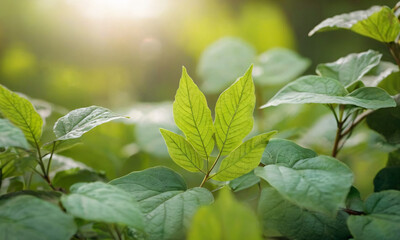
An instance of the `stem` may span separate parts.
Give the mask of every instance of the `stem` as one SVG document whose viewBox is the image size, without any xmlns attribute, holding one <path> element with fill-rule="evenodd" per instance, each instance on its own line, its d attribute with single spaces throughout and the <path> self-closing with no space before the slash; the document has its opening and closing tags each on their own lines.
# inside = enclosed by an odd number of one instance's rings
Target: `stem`
<svg viewBox="0 0 400 240">
<path fill-rule="evenodd" d="M 47 166 L 47 175 L 49 175 L 51 163 L 54 152 L 55 151 L 56 141 L 55 142 L 54 140 L 52 149 Z"/>
<path fill-rule="evenodd" d="M 264 129 L 264 125 L 265 117 L 263 109 L 260 109 L 261 105 L 262 107 L 263 93 L 263 89 L 260 87 L 256 86 L 255 89 L 256 98 L 257 106 L 256 104 L 257 123 L 257 127 L 259 132 L 262 132 Z"/>
<path fill-rule="evenodd" d="M 221 153 L 219 153 L 210 169 L 208 170 L 201 183 L 199 187 L 202 187 L 209 178 L 211 172 L 216 165 L 218 161 L 221 156 L 222 148 L 220 152 Z"/>
<path fill-rule="evenodd" d="M 400 55 L 399 46 L 398 44 L 394 42 L 389 42 L 391 43 L 387 43 L 387 45 L 389 49 L 391 54 L 395 60 L 397 64 L 399 67 L 400 69 Z"/>
<path fill-rule="evenodd" d="M 365 213 L 363 212 L 358 211 L 350 209 L 349 209 L 345 208 L 347 209 L 342 209 L 342 210 L 350 215 L 365 215 Z"/>
<path fill-rule="evenodd" d="M 344 105 L 339 105 L 339 117 L 335 116 L 335 117 L 337 120 L 337 128 L 334 145 L 333 147 L 332 154 L 333 157 L 336 157 L 338 153 L 338 149 L 340 141 L 342 136 L 342 133 L 343 129 L 342 129 L 344 122 L 341 120 L 343 119 Z M 333 108 L 332 110 L 334 111 Z"/>
<path fill-rule="evenodd" d="M 369 115 L 375 111 L 372 110 L 368 110 L 359 115 L 349 127 L 342 132 L 342 136 L 344 136 L 350 133 L 359 123 Z"/>
<path fill-rule="evenodd" d="M 34 139 L 36 148 L 38 152 L 38 157 L 39 161 L 38 162 L 41 168 L 43 175 L 41 174 L 39 174 L 48 184 L 52 190 L 57 191 L 57 190 L 52 184 L 47 172 L 46 171 L 43 161 L 42 155 L 41 154 L 40 147 L 36 139 Z"/>
</svg>

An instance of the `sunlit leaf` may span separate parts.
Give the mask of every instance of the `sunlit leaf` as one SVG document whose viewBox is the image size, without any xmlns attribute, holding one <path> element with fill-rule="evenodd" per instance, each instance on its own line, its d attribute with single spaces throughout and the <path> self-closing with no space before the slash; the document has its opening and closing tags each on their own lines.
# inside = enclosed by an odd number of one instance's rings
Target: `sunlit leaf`
<svg viewBox="0 0 400 240">
<path fill-rule="evenodd" d="M 18 128 L 13 125 L 6 119 L 0 119 L 0 147 L 18 147 L 26 149 L 29 149 L 29 145 L 22 131 Z"/>
<path fill-rule="evenodd" d="M 365 87 L 359 88 L 349 94 L 341 83 L 335 79 L 317 76 L 304 76 L 288 84 L 284 87 L 266 104 L 261 107 L 262 108 L 273 106 L 277 106 L 281 104 L 294 104 L 311 103 L 334 104 L 344 104 L 357 106 L 368 109 L 375 109 L 391 107 L 395 106 L 395 102 L 388 93 L 382 89 L 374 87 Z"/>
<path fill-rule="evenodd" d="M 253 67 L 251 66 L 246 73 L 220 95 L 217 101 L 215 111 L 215 136 L 217 145 L 222 155 L 226 155 L 238 146 L 246 135 L 252 130 L 254 120 L 253 118 L 253 114 L 255 103 L 254 83 L 251 76 Z"/>
<path fill-rule="evenodd" d="M 252 46 L 240 39 L 236 38 L 222 38 L 209 46 L 203 53 L 200 59 L 198 67 L 198 73 L 204 82 L 201 89 L 209 93 L 218 93 L 224 89 L 241 74 L 243 73 L 254 60 L 256 56 L 256 51 Z"/>
<path fill-rule="evenodd" d="M 76 109 L 70 112 L 66 115 L 57 120 L 54 126 L 54 132 L 57 138 L 56 140 L 65 140 L 78 138 L 95 127 L 107 122 L 117 119 L 124 118 L 103 107 L 93 106 L 84 108 Z"/>
<path fill-rule="evenodd" d="M 395 41 L 396 37 L 400 32 L 400 24 L 397 18 L 391 9 L 388 7 L 373 6 L 370 9 L 362 11 L 357 11 L 345 14 L 338 15 L 327 19 L 322 22 L 315 27 L 309 34 L 310 36 L 317 32 L 340 29 L 348 29 L 361 35 L 369 37 L 377 40 L 383 42 L 391 42 Z"/>
<path fill-rule="evenodd" d="M 59 207 L 48 202 L 32 196 L 18 196 L 8 200 L 4 200 L 0 202 L 0 239 L 15 240 L 25 239 L 34 240 L 69 240 L 76 232 L 77 228 L 72 217 L 64 213 Z"/>
<path fill-rule="evenodd" d="M 214 148 L 214 141 L 213 137 L 214 131 L 213 123 L 210 109 L 208 108 L 206 99 L 204 95 L 190 77 L 187 73 L 185 68 L 183 68 L 179 86 L 175 97 L 175 101 L 173 105 L 174 119 L 178 127 L 179 127 L 196 150 L 202 157 L 207 158 Z"/>
<path fill-rule="evenodd" d="M 188 240 L 222 240 L 226 239 L 233 240 L 240 240 L 244 239 L 253 240 L 261 240 L 261 231 L 258 220 L 256 216 L 251 209 L 235 200 L 231 193 L 225 189 L 220 192 L 220 194 L 214 205 L 202 207 L 198 210 L 193 218 L 193 221 L 188 236 Z"/>
<path fill-rule="evenodd" d="M 157 167 L 143 170 L 145 171 L 134 172 L 110 182 L 110 184 L 114 185 L 130 193 L 139 203 L 141 208 L 145 215 L 145 230 L 149 235 L 149 240 L 173 240 L 184 239 L 192 217 L 199 206 L 211 204 L 213 201 L 213 196 L 206 188 L 197 188 L 187 189 L 186 184 L 181 176 L 170 169 L 163 167 Z"/>
<path fill-rule="evenodd" d="M 263 152 L 269 141 L 272 136 L 276 134 L 276 131 L 263 134 L 254 137 L 246 141 L 233 151 L 224 159 L 223 159 L 219 168 L 215 176 L 213 179 L 220 181 L 225 181 L 232 180 L 245 174 L 257 167 L 260 162 Z"/>
<path fill-rule="evenodd" d="M 21 129 L 25 136 L 28 141 L 33 144 L 39 142 L 42 132 L 42 128 L 43 122 L 41 117 L 35 110 L 32 104 L 26 99 L 11 91 L 4 87 L 5 86 L 0 85 L 0 111 L 4 117 L 8 119 L 17 127 Z"/>
<path fill-rule="evenodd" d="M 382 56 L 379 52 L 371 50 L 367 50 L 369 51 L 356 54 L 355 53 L 347 55 L 346 57 L 341 58 L 334 62 L 321 64 L 318 65 L 316 71 L 319 75 L 337 80 L 347 87 L 354 83 L 354 82 L 358 81 L 374 67 L 378 65 Z"/>
<path fill-rule="evenodd" d="M 365 202 L 365 211 L 366 215 L 355 216 L 355 215 L 350 216 L 348 220 L 348 225 L 351 232 L 355 239 L 372 240 L 379 239 L 392 240 L 396 240 L 400 238 L 400 229 L 399 225 L 400 219 L 400 191 L 390 190 L 372 194 Z"/>
<path fill-rule="evenodd" d="M 391 95 L 395 95 L 400 93 L 400 72 L 393 72 L 385 78 L 380 82 L 379 81 L 378 87 L 379 87 L 385 90 Z"/>
<path fill-rule="evenodd" d="M 341 211 L 334 217 L 317 212 L 307 210 L 302 207 L 297 205 L 281 196 L 275 189 L 269 187 L 263 189 L 259 200 L 258 213 L 260 215 L 265 234 L 267 235 L 274 230 L 279 231 L 282 235 L 291 239 L 306 240 L 319 240 L 323 239 L 332 240 L 347 240 L 350 235 L 349 231 L 346 225 L 347 214 Z"/>
<path fill-rule="evenodd" d="M 189 171 L 194 172 L 202 171 L 203 166 L 204 162 L 200 155 L 196 152 L 191 144 L 183 137 L 177 134 L 170 131 L 163 129 L 159 129 L 162 135 L 168 148 L 169 153 L 174 162 L 183 168 Z"/>
<path fill-rule="evenodd" d="M 282 48 L 275 48 L 267 51 L 258 56 L 256 64 L 253 71 L 253 75 L 255 83 L 260 85 L 265 86 L 289 82 L 290 81 L 296 78 L 304 72 L 308 68 L 310 64 L 310 60 L 302 57 L 295 52 L 291 50 Z"/>
<path fill-rule="evenodd" d="M 273 187 L 285 198 L 299 206 L 310 210 L 332 215 L 336 213 L 339 208 L 344 206 L 346 197 L 353 182 L 353 175 L 351 171 L 347 166 L 336 159 L 326 156 L 314 156 L 311 150 L 298 147 L 295 143 L 286 140 L 274 139 L 268 144 L 263 155 L 267 160 L 262 161 L 269 164 L 262 168 L 255 169 L 255 174 L 264 179 Z"/>
<path fill-rule="evenodd" d="M 79 183 L 74 185 L 70 188 L 71 193 L 67 195 L 62 195 L 61 200 L 62 204 L 68 213 L 76 217 L 88 220 L 109 223 L 116 223 L 130 226 L 140 231 L 144 229 L 143 219 L 143 215 L 137 202 L 132 195 L 114 186 L 99 182 L 93 183 Z"/>
</svg>

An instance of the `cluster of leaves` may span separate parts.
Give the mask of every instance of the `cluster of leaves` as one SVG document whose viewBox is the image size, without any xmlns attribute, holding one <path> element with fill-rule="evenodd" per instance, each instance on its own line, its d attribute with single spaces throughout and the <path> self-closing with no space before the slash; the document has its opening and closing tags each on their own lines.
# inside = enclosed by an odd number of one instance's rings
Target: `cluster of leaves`
<svg viewBox="0 0 400 240">
<path fill-rule="evenodd" d="M 165 129 L 160 129 L 172 160 L 187 171 L 203 175 L 199 187 L 189 188 L 183 177 L 171 169 L 159 166 L 131 173 L 108 182 L 102 174 L 56 154 L 75 145 L 84 134 L 99 125 L 122 117 L 102 107 L 93 106 L 72 111 L 59 119 L 53 127 L 54 137 L 49 143 L 42 144 L 43 119 L 28 99 L 0 85 L 0 178 L 0 186 L 7 187 L 8 194 L 0 195 L 0 239 L 185 239 L 260 239 L 265 238 L 302 239 L 400 239 L 400 203 L 400 143 L 399 70 L 392 65 L 381 61 L 382 54 L 372 50 L 343 57 L 334 62 L 317 65 L 316 75 L 304 76 L 291 81 L 307 68 L 309 62 L 289 51 L 278 49 L 271 50 L 256 57 L 250 46 L 245 47 L 235 39 L 225 39 L 229 45 L 218 43 L 203 54 L 205 60 L 220 55 L 224 47 L 234 48 L 243 54 L 242 60 L 226 56 L 233 69 L 241 69 L 246 61 L 256 60 L 256 65 L 251 67 L 220 95 L 216 103 L 214 121 L 205 96 L 189 76 L 184 67 L 172 109 L 176 126 L 166 126 L 182 132 L 184 136 Z M 322 155 L 284 139 L 270 139 L 277 131 L 255 135 L 253 113 L 256 103 L 256 88 L 288 82 L 262 108 L 287 104 L 323 104 L 330 109 L 336 122 L 336 134 L 331 156 Z M 387 166 L 378 173 L 374 180 L 375 192 L 363 201 L 353 183 L 355 176 L 347 165 L 335 158 L 354 130 L 366 117 L 369 127 L 382 135 L 388 145 L 395 149 L 389 156 Z M 386 43 L 399 66 L 400 46 L 398 38 L 400 33 L 399 10 L 387 7 L 373 7 L 368 10 L 341 15 L 325 20 L 309 33 L 344 28 Z M 211 87 L 213 81 L 205 82 L 204 89 L 219 90 L 240 73 L 227 70 L 212 62 L 202 60 L 199 67 L 200 75 L 209 74 L 225 80 Z M 259 186 L 256 211 L 235 199 L 228 188 L 236 192 L 255 186 Z M 32 173 L 38 174 L 47 185 L 31 186 Z M 215 203 L 212 192 L 224 187 Z M 74 166 L 68 170 L 61 164 Z M 291 63 L 293 68 L 285 69 Z M 282 59 L 275 62 L 270 59 Z"/>
</svg>

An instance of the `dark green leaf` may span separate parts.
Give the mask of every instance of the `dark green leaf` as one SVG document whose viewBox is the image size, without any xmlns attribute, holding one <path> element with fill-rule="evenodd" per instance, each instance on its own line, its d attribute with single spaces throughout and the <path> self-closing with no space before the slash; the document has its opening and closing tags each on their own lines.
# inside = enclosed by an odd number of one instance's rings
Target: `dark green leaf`
<svg viewBox="0 0 400 240">
<path fill-rule="evenodd" d="M 348 218 L 348 224 L 350 231 L 355 239 L 372 240 L 380 239 L 389 240 L 396 240 L 400 239 L 400 229 L 399 225 L 400 221 L 400 191 L 390 190 L 372 194 L 365 202 L 365 209 L 366 215 L 357 216 L 353 215 Z"/>
<path fill-rule="evenodd" d="M 235 179 L 231 181 L 230 181 L 229 185 L 231 189 L 235 192 L 237 192 L 248 188 L 260 182 L 260 178 L 254 174 L 254 171 L 252 171 Z"/>
<path fill-rule="evenodd" d="M 275 189 L 269 187 L 262 190 L 258 208 L 258 212 L 261 218 L 264 229 L 265 235 L 269 235 L 274 230 L 278 230 L 282 235 L 291 239 L 306 240 L 342 240 L 340 239 L 346 240 L 350 235 L 346 225 L 347 214 L 341 211 L 334 217 L 320 213 L 307 210 L 287 200 L 278 193 Z"/>
<path fill-rule="evenodd" d="M 375 192 L 379 192 L 385 190 L 393 189 L 396 190 L 400 190 L 400 166 L 391 166 L 393 167 L 388 167 L 384 168 L 378 172 L 374 179 L 374 190 Z"/>
<path fill-rule="evenodd" d="M 325 156 L 314 156 L 310 150 L 297 147 L 291 141 L 275 139 L 265 149 L 264 156 L 269 156 L 267 162 L 273 161 L 274 163 L 268 165 L 262 168 L 256 168 L 255 174 L 264 179 L 284 197 L 299 206 L 310 210 L 324 213 L 334 215 L 340 207 L 344 207 L 346 197 L 349 191 L 353 181 L 353 175 L 350 169 L 346 165 L 331 157 Z"/>
<path fill-rule="evenodd" d="M 53 185 L 65 189 L 69 189 L 73 184 L 81 182 L 90 182 L 103 181 L 103 182 L 107 181 L 107 180 L 104 174 L 86 169 L 74 168 L 66 170 L 57 172 L 52 181 Z"/>
<path fill-rule="evenodd" d="M 203 205 L 207 205 L 213 202 L 213 196 L 206 188 L 197 188 L 187 189 L 186 185 L 183 179 L 180 175 L 169 169 L 164 167 L 156 167 L 137 172 L 134 172 L 110 182 L 110 184 L 114 185 L 130 193 L 140 204 L 141 208 L 145 214 L 145 228 L 150 240 L 161 240 L 168 239 L 175 240 L 184 238 L 191 219 L 199 206 Z"/>
<path fill-rule="evenodd" d="M 27 239 L 32 240 L 68 240 L 73 236 L 77 229 L 77 228 L 72 217 L 64 213 L 59 207 L 38 198 L 30 196 L 20 196 L 0 202 L 0 239 L 15 240 Z"/>
<path fill-rule="evenodd" d="M 224 89 L 241 74 L 243 73 L 254 60 L 256 56 L 256 52 L 254 48 L 240 39 L 236 38 L 223 38 L 210 45 L 203 53 L 200 59 L 198 67 L 198 73 L 204 82 L 201 89 L 209 93 L 218 93 Z"/>
</svg>

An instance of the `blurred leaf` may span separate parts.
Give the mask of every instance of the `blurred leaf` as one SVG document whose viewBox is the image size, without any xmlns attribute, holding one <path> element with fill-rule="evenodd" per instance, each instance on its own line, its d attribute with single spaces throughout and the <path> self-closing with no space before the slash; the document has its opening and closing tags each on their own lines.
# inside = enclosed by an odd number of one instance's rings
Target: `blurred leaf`
<svg viewBox="0 0 400 240">
<path fill-rule="evenodd" d="M 253 76 L 254 76 L 255 83 L 261 86 L 265 86 L 279 84 L 288 82 L 294 79 L 303 73 L 311 64 L 310 60 L 302 57 L 295 52 L 291 50 L 282 48 L 275 48 L 267 51 L 263 53 L 257 57 L 257 63 L 254 68 Z"/>
<path fill-rule="evenodd" d="M 11 178 L 9 184 L 8 183 L 7 193 L 10 193 L 20 191 L 24 189 L 24 183 L 20 180 L 22 179 L 16 178 Z"/>
<path fill-rule="evenodd" d="M 107 181 L 107 180 L 104 174 L 86 169 L 74 168 L 66 170 L 57 172 L 54 177 L 52 181 L 53 185 L 65 189 L 69 189 L 73 184 L 81 182 L 90 182 L 103 181 L 103 182 Z"/>
<path fill-rule="evenodd" d="M 77 138 L 72 138 L 74 139 L 70 139 L 61 141 L 51 142 L 44 144 L 42 148 L 48 151 L 48 152 L 52 152 L 53 148 L 53 144 L 55 144 L 54 148 L 55 148 L 54 154 L 55 153 L 57 153 L 62 152 L 71 148 L 79 144 L 83 144 L 82 143 L 81 139 Z"/>
<path fill-rule="evenodd" d="M 55 191 L 42 191 L 34 190 L 36 191 L 30 190 L 24 190 L 22 191 L 12 192 L 0 196 L 0 202 L 4 200 L 9 200 L 16 197 L 23 195 L 27 195 L 42 199 L 53 204 L 57 206 L 59 205 L 59 198 L 63 195 L 59 192 Z"/>
<path fill-rule="evenodd" d="M 334 104 L 342 104 L 353 105 L 368 109 L 376 109 L 396 106 L 394 100 L 382 89 L 374 87 L 366 87 L 360 88 L 348 94 L 346 90 L 339 81 L 329 78 L 317 76 L 304 76 L 288 84 L 284 87 L 271 99 L 264 105 L 260 108 L 264 108 L 272 106 L 277 106 L 281 104 L 294 104 L 311 103 Z"/>
<path fill-rule="evenodd" d="M 346 201 L 346 208 L 349 209 L 361 212 L 363 211 L 364 204 L 361 198 L 360 193 L 353 185 L 350 189 L 350 191 L 347 196 Z"/>
<path fill-rule="evenodd" d="M 233 240 L 240 240 L 244 239 L 253 240 L 261 240 L 261 230 L 256 216 L 251 209 L 235 200 L 231 193 L 226 188 L 220 192 L 219 197 L 213 205 L 200 208 L 194 216 L 188 235 L 188 240 L 201 240 L 205 239 L 212 240 L 222 240 L 226 239 Z"/>
<path fill-rule="evenodd" d="M 384 42 L 391 42 L 395 41 L 396 37 L 400 32 L 400 24 L 397 18 L 394 14 L 392 10 L 388 7 L 373 6 L 369 10 L 350 12 L 352 13 L 338 15 L 327 19 L 322 22 L 313 29 L 309 34 L 310 36 L 317 32 L 340 29 L 348 29 L 361 35 L 372 38 L 379 41 Z"/>
<path fill-rule="evenodd" d="M 183 66 L 182 72 L 182 76 L 180 80 L 179 87 L 176 94 L 173 106 L 174 119 L 178 127 L 179 127 L 196 150 L 203 158 L 208 158 L 214 148 L 214 141 L 213 137 L 214 133 L 214 127 L 210 109 L 208 108 L 206 99 L 204 95 L 190 77 L 187 73 L 185 68 Z"/>
<path fill-rule="evenodd" d="M 162 135 L 168 148 L 169 154 L 176 164 L 189 171 L 194 172 L 201 172 L 203 167 L 204 161 L 194 149 L 190 143 L 183 137 L 170 131 L 163 129 L 159 129 Z"/>
<path fill-rule="evenodd" d="M 241 78 L 240 78 L 220 95 L 217 101 L 215 109 L 215 137 L 217 145 L 222 155 L 226 155 L 238 146 L 240 145 L 244 137 L 249 134 L 253 127 L 253 113 L 255 105 L 255 95 L 254 84 L 251 76 L 253 67 L 251 66 Z"/>
<path fill-rule="evenodd" d="M 400 166 L 400 149 L 398 149 L 394 151 L 389 153 L 387 164 L 386 166 L 389 167 L 396 166 Z"/>
<path fill-rule="evenodd" d="M 268 143 L 269 139 L 276 134 L 276 130 L 271 132 L 262 134 L 254 137 L 246 141 L 230 153 L 227 157 L 223 159 L 219 168 L 213 179 L 220 181 L 225 181 L 232 180 L 245 174 L 257 167 L 260 162 L 263 152 Z"/>
<path fill-rule="evenodd" d="M 231 181 L 230 180 L 229 187 L 235 192 L 237 192 L 248 188 L 260 182 L 260 178 L 254 174 L 254 171 L 252 171 L 235 179 Z"/>
<path fill-rule="evenodd" d="M 379 239 L 392 240 L 396 240 L 400 238 L 400 230 L 399 226 L 400 218 L 400 191 L 388 190 L 373 194 L 365 201 L 365 211 L 366 215 L 361 215 L 359 216 L 353 215 L 348 218 L 348 224 L 350 231 L 355 239 L 372 240 Z"/>
<path fill-rule="evenodd" d="M 15 156 L 15 158 L 11 160 L 11 162 L 6 165 L 3 169 L 3 178 L 5 178 L 23 175 L 25 172 L 29 171 L 37 165 L 37 161 L 35 157 L 30 156 L 26 157 L 19 157 Z"/>
<path fill-rule="evenodd" d="M 310 150 L 299 147 L 294 143 L 286 140 L 274 139 L 267 146 L 263 155 L 263 162 L 269 165 L 255 170 L 255 174 L 264 179 L 284 197 L 293 203 L 309 210 L 321 212 L 326 214 L 335 215 L 339 207 L 345 206 L 345 200 L 348 193 L 353 182 L 353 175 L 351 171 L 347 166 L 336 159 L 326 156 L 315 156 L 316 154 Z"/>
<path fill-rule="evenodd" d="M 378 65 L 382 56 L 378 51 L 369 50 L 368 51 L 356 54 L 357 53 L 350 54 L 345 57 L 343 57 L 334 62 L 321 64 L 318 65 L 316 71 L 320 76 L 331 78 L 337 80 L 347 87 L 354 83 L 354 82 L 358 81 L 374 67 Z"/>
<path fill-rule="evenodd" d="M 399 93 L 400 93 L 400 72 L 393 72 L 385 78 L 380 82 L 379 81 L 378 87 L 379 87 L 385 90 L 391 95 L 395 95 Z"/>
<path fill-rule="evenodd" d="M 5 86 L 0 85 L 0 111 L 4 117 L 8 118 L 16 127 L 20 128 L 25 135 L 26 139 L 33 144 L 35 144 L 39 142 L 42 132 L 42 128 L 43 122 L 41 117 L 35 110 L 32 104 L 26 99 L 11 91 L 4 87 Z"/>
<path fill-rule="evenodd" d="M 347 214 L 341 211 L 334 217 L 317 212 L 309 211 L 300 206 L 297 205 L 281 196 L 275 189 L 269 187 L 263 189 L 261 195 L 258 208 L 258 212 L 261 218 L 265 234 L 268 235 L 273 230 L 278 230 L 282 235 L 291 239 L 306 240 L 321 240 L 319 239 L 333 240 L 348 239 L 350 235 L 346 225 Z"/>
<path fill-rule="evenodd" d="M 70 112 L 66 115 L 57 120 L 54 127 L 54 132 L 57 138 L 57 141 L 61 140 L 65 140 L 78 138 L 95 127 L 104 123 L 117 119 L 124 118 L 119 116 L 107 109 L 102 107 L 92 106 L 90 107 L 82 108 L 74 110 Z"/>
<path fill-rule="evenodd" d="M 385 190 L 393 189 L 396 190 L 400 190 L 400 165 L 398 166 L 393 166 L 384 168 L 378 172 L 374 179 L 374 190 L 375 192 L 379 192 Z"/>
<path fill-rule="evenodd" d="M 238 78 L 248 67 L 254 60 L 256 56 L 255 49 L 247 43 L 237 38 L 223 38 L 208 46 L 207 48 L 203 53 L 199 61 L 198 68 L 198 74 L 203 80 L 202 90 L 203 88 L 206 93 L 217 93 L 228 87 L 231 82 Z"/>
<path fill-rule="evenodd" d="M 109 223 L 117 223 L 127 225 L 135 228 L 138 230 L 143 230 L 144 226 L 143 221 L 143 217 L 139 205 L 132 195 L 114 186 L 104 183 L 96 182 L 94 183 L 79 183 L 74 185 L 70 188 L 71 193 L 67 195 L 62 195 L 61 200 L 62 204 L 68 213 L 76 217 L 88 220 Z"/>
<path fill-rule="evenodd" d="M 206 188 L 197 188 L 187 189 L 186 184 L 181 176 L 170 169 L 163 167 L 155 167 L 138 172 L 134 172 L 110 182 L 110 184 L 114 185 L 130 193 L 140 204 L 142 210 L 146 216 L 145 221 L 146 231 L 149 235 L 149 240 L 171 240 L 184 239 L 185 234 L 191 219 L 199 206 L 203 205 L 207 205 L 213 202 L 213 196 Z"/>
<path fill-rule="evenodd" d="M 385 137 L 386 141 L 392 144 L 396 144 L 400 143 L 400 110 L 399 99 L 396 99 L 397 106 L 392 108 L 380 109 L 367 116 L 366 122 L 371 129 L 379 133 Z"/>
<path fill-rule="evenodd" d="M 391 62 L 383 61 L 381 61 L 378 65 L 371 69 L 371 71 L 366 74 L 362 79 L 362 81 L 366 86 L 371 87 L 375 87 L 385 78 L 391 74 L 391 73 L 399 71 L 399 67 L 395 64 Z"/>
<path fill-rule="evenodd" d="M 8 200 L 0 202 L 0 239 L 17 240 L 21 239 L 40 240 L 68 240 L 76 233 L 77 228 L 72 217 L 64 213 L 59 207 L 38 198 L 30 196 L 19 196 Z"/>
<path fill-rule="evenodd" d="M 18 128 L 13 125 L 6 119 L 0 119 L 0 147 L 18 147 L 26 149 L 29 149 L 29 145 L 22 131 Z"/>
</svg>

